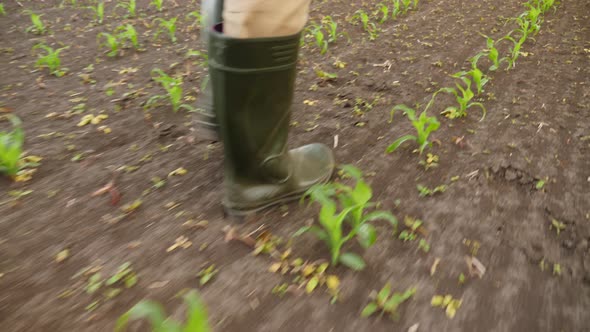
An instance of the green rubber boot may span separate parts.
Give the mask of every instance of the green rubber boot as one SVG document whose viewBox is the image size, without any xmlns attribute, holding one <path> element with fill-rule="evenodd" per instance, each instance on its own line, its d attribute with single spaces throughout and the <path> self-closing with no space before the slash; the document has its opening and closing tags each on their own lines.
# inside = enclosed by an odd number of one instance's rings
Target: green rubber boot
<svg viewBox="0 0 590 332">
<path fill-rule="evenodd" d="M 221 24 L 210 35 L 209 63 L 212 87 L 214 92 L 213 103 L 224 147 L 225 163 L 223 204 L 226 212 L 232 215 L 242 216 L 281 203 L 298 198 L 313 185 L 329 181 L 334 168 L 334 159 L 331 150 L 323 144 L 310 144 L 290 151 L 286 150 L 295 80 L 300 34 L 285 37 L 248 39 L 234 39 L 220 33 Z"/>
</svg>

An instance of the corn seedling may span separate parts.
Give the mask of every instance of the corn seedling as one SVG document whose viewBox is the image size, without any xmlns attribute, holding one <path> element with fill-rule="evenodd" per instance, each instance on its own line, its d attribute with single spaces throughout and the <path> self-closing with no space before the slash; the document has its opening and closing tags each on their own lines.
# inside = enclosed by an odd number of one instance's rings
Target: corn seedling
<svg viewBox="0 0 590 332">
<path fill-rule="evenodd" d="M 204 18 L 198 10 L 196 10 L 191 12 L 185 17 L 188 19 L 193 19 L 194 21 L 192 25 L 195 25 L 200 26 L 203 24 L 203 20 Z"/>
<path fill-rule="evenodd" d="M 101 1 L 97 3 L 96 6 L 88 6 L 87 8 L 93 11 L 94 15 L 94 18 L 98 24 L 102 24 L 104 20 L 104 3 L 105 2 Z"/>
<path fill-rule="evenodd" d="M 502 38 L 502 40 L 505 39 L 510 41 L 514 44 L 513 45 L 510 49 L 510 55 L 502 59 L 508 62 L 508 66 L 507 66 L 506 70 L 508 70 L 515 67 L 516 63 L 517 60 L 520 54 L 520 50 L 522 47 L 527 38 L 527 34 L 522 34 L 520 38 L 517 40 L 514 38 L 509 34 Z"/>
<path fill-rule="evenodd" d="M 310 232 L 326 243 L 330 250 L 332 265 L 340 263 L 354 270 L 362 270 L 365 266 L 364 260 L 356 254 L 348 252 L 342 253 L 342 248 L 345 243 L 354 238 L 366 249 L 375 243 L 377 236 L 377 231 L 370 222 L 376 220 L 386 220 L 396 229 L 398 220 L 390 213 L 385 211 L 374 211 L 365 215 L 365 209 L 375 205 L 370 202 L 372 195 L 372 188 L 363 180 L 361 171 L 350 165 L 342 166 L 343 172 L 356 180 L 355 188 L 342 184 L 336 183 L 317 185 L 308 190 L 304 197 L 310 197 L 312 201 L 321 204 L 321 209 L 319 215 L 319 226 L 314 225 L 303 227 L 293 235 L 298 236 L 306 232 Z"/>
<path fill-rule="evenodd" d="M 327 28 L 328 36 L 329 36 L 328 41 L 331 43 L 336 41 L 338 37 L 337 28 L 337 23 L 333 20 L 331 16 L 324 16 L 321 21 L 323 26 Z"/>
<path fill-rule="evenodd" d="M 153 1 L 149 4 L 151 5 L 155 7 L 156 7 L 157 10 L 161 12 L 163 8 L 163 0 L 151 0 Z"/>
<path fill-rule="evenodd" d="M 136 31 L 134 27 L 130 24 L 127 24 L 123 26 L 119 26 L 115 31 L 118 32 L 117 37 L 119 40 L 124 41 L 129 41 L 135 49 L 139 48 L 138 36 Z"/>
<path fill-rule="evenodd" d="M 45 34 L 47 31 L 46 25 L 42 22 L 41 17 L 43 15 L 40 15 L 36 14 L 29 10 L 25 10 L 24 12 L 25 14 L 30 16 L 30 19 L 32 23 L 32 25 L 30 26 L 25 30 L 27 33 L 30 32 L 34 34 L 41 35 Z"/>
<path fill-rule="evenodd" d="M 100 43 L 99 47 L 107 46 L 111 50 L 106 54 L 109 56 L 114 56 L 118 55 L 121 48 L 121 45 L 118 38 L 114 35 L 107 33 L 100 33 L 97 38 L 99 41 L 104 38 L 104 42 Z"/>
<path fill-rule="evenodd" d="M 401 137 L 396 140 L 387 148 L 386 153 L 392 153 L 400 146 L 407 141 L 415 141 L 418 145 L 418 150 L 420 155 L 426 147 L 431 147 L 432 143 L 428 139 L 431 133 L 437 130 L 440 126 L 440 124 L 436 117 L 427 115 L 425 109 L 417 118 L 415 110 L 405 105 L 401 104 L 394 107 L 391 112 L 392 119 L 395 111 L 400 110 L 408 117 L 416 131 L 417 135 L 406 135 Z"/>
<path fill-rule="evenodd" d="M 441 114 L 451 119 L 467 116 L 467 109 L 476 106 L 481 108 L 483 113 L 480 122 L 486 117 L 486 110 L 483 104 L 479 102 L 470 102 L 475 96 L 474 92 L 471 90 L 472 82 L 467 76 L 467 73 L 463 72 L 459 72 L 451 76 L 460 79 L 465 85 L 465 87 L 458 83 L 455 83 L 456 88 L 442 88 L 435 92 L 432 97 L 426 108 L 427 109 L 431 106 L 437 94 L 441 92 L 454 95 L 459 107 L 453 106 L 447 107 Z"/>
<path fill-rule="evenodd" d="M 486 38 L 486 42 L 487 48 L 483 53 L 483 55 L 487 55 L 488 59 L 492 62 L 492 64 L 489 68 L 489 71 L 493 71 L 497 70 L 500 66 L 499 52 L 497 48 L 495 46 L 495 41 L 491 38 L 487 36 L 482 34 L 482 36 Z M 479 54 L 475 56 L 478 58 Z"/>
<path fill-rule="evenodd" d="M 182 81 L 181 77 L 176 78 L 170 76 L 166 74 L 161 70 L 156 68 L 157 69 L 152 70 L 152 76 L 153 80 L 162 85 L 162 86 L 166 91 L 168 95 L 160 95 L 152 96 L 146 103 L 146 107 L 151 107 L 157 100 L 164 99 L 168 99 L 172 106 L 174 112 L 175 112 L 182 108 L 186 109 L 190 111 L 194 109 L 190 106 L 182 103 L 183 96 Z M 154 76 L 155 73 L 158 76 Z"/>
<path fill-rule="evenodd" d="M 130 0 L 127 2 L 120 2 L 116 5 L 116 9 L 120 7 L 125 9 L 128 13 L 127 17 L 131 17 L 132 18 L 136 16 L 136 0 Z"/>
<path fill-rule="evenodd" d="M 389 16 L 389 7 L 385 2 L 384 4 L 383 2 L 378 4 L 378 8 L 374 15 L 381 13 L 381 18 L 379 22 L 381 24 L 382 24 L 388 20 Z"/>
<path fill-rule="evenodd" d="M 172 18 L 168 20 L 165 20 L 161 18 L 157 18 L 153 21 L 155 22 L 159 22 L 159 27 L 155 35 L 155 39 L 156 38 L 163 32 L 167 32 L 168 35 L 173 43 L 176 43 L 177 39 L 175 35 L 176 29 L 176 24 L 177 18 Z"/>
<path fill-rule="evenodd" d="M 394 20 L 401 12 L 401 0 L 393 0 L 393 4 L 392 17 Z"/>
<path fill-rule="evenodd" d="M 402 303 L 410 299 L 416 292 L 417 288 L 412 287 L 402 293 L 392 293 L 391 286 L 388 282 L 379 292 L 373 291 L 370 296 L 371 302 L 365 307 L 361 313 L 361 317 L 368 317 L 380 311 L 380 317 L 385 314 L 389 315 L 392 320 L 399 320 L 399 314 L 397 310 Z"/>
<path fill-rule="evenodd" d="M 379 30 L 375 24 L 376 23 L 370 22 L 370 18 L 368 14 L 363 10 L 357 10 L 351 19 L 353 22 L 358 21 L 360 21 L 362 25 L 364 31 L 366 31 L 369 35 L 369 40 L 373 41 L 374 40 L 378 37 Z"/>
<path fill-rule="evenodd" d="M 9 116 L 13 128 L 11 132 L 6 132 L 0 131 L 0 172 L 12 177 L 16 175 L 21 168 L 20 162 L 24 140 L 24 133 L 21 126 L 21 122 L 19 118 L 15 116 Z"/>
<path fill-rule="evenodd" d="M 407 12 L 411 7 L 412 0 L 402 0 L 403 10 L 402 8 L 402 13 L 404 14 L 408 13 Z"/>
<path fill-rule="evenodd" d="M 61 63 L 60 56 L 60 52 L 70 47 L 65 47 L 54 50 L 54 49 L 46 45 L 42 44 L 38 44 L 33 47 L 33 51 L 40 48 L 47 53 L 44 55 L 39 55 L 37 60 L 35 66 L 39 68 L 48 68 L 51 74 L 60 77 L 66 73 L 62 70 L 60 70 Z"/>
<path fill-rule="evenodd" d="M 4 4 L 2 3 L 0 3 L 0 14 L 4 16 L 6 16 L 6 12 L 4 8 Z"/>
<path fill-rule="evenodd" d="M 140 302 L 119 318 L 116 323 L 115 332 L 120 332 L 125 331 L 129 321 L 144 319 L 148 319 L 151 324 L 151 331 L 156 332 L 211 332 L 208 322 L 207 311 L 205 306 L 195 291 L 191 291 L 183 296 L 184 300 L 187 305 L 187 319 L 185 323 L 178 322 L 169 317 L 167 318 L 163 307 L 157 302 L 146 300 Z"/>
<path fill-rule="evenodd" d="M 314 38 L 315 44 L 320 50 L 320 54 L 324 54 L 327 52 L 329 43 L 324 34 L 322 30 L 322 25 L 314 24 L 312 22 L 312 26 L 310 28 L 310 33 Z"/>
</svg>

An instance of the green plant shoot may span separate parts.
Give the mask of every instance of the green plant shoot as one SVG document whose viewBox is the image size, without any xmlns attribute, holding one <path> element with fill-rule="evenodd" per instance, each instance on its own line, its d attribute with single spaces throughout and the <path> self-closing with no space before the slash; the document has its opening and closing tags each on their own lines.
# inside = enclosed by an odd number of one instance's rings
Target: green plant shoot
<svg viewBox="0 0 590 332">
<path fill-rule="evenodd" d="M 11 132 L 6 132 L 0 131 L 0 173 L 3 173 L 9 176 L 15 176 L 21 168 L 20 161 L 22 153 L 22 149 L 24 142 L 24 133 L 21 126 L 21 122 L 19 118 L 15 116 L 9 116 L 13 128 Z"/>
<path fill-rule="evenodd" d="M 440 124 L 436 117 L 427 115 L 425 110 L 416 118 L 416 111 L 405 105 L 401 104 L 394 107 L 391 112 L 392 119 L 395 111 L 401 110 L 408 117 L 416 131 L 417 135 L 406 135 L 401 137 L 396 140 L 387 148 L 386 152 L 391 153 L 393 152 L 406 141 L 415 141 L 418 145 L 418 150 L 420 155 L 427 146 L 431 147 L 432 143 L 428 139 L 431 133 L 437 130 L 440 126 Z"/>
<path fill-rule="evenodd" d="M 157 69 L 152 70 L 152 76 L 153 80 L 159 83 L 166 91 L 168 95 L 160 95 L 152 96 L 146 103 L 146 107 L 151 107 L 157 100 L 164 99 L 168 99 L 172 106 L 175 113 L 182 108 L 192 111 L 194 109 L 190 106 L 182 103 L 183 96 L 182 81 L 182 77 L 172 77 L 168 75 L 161 70 L 156 68 Z M 155 73 L 158 76 L 154 76 Z"/>
<path fill-rule="evenodd" d="M 308 190 L 304 197 L 309 197 L 313 201 L 321 205 L 319 216 L 319 226 L 314 225 L 301 228 L 293 236 L 298 236 L 306 232 L 310 232 L 326 243 L 330 250 L 332 265 L 340 263 L 354 270 L 362 270 L 365 266 L 364 260 L 356 254 L 348 252 L 342 254 L 342 246 L 354 237 L 364 248 L 368 248 L 375 243 L 377 236 L 377 231 L 369 222 L 380 219 L 387 220 L 396 230 L 397 220 L 391 213 L 384 211 L 376 211 L 366 214 L 365 209 L 375 205 L 370 202 L 372 195 L 372 188 L 363 180 L 361 171 L 350 165 L 342 166 L 343 172 L 356 180 L 356 185 L 352 187 L 338 183 L 317 185 Z"/>
<path fill-rule="evenodd" d="M 35 66 L 39 68 L 48 68 L 51 74 L 57 76 L 55 77 L 60 77 L 64 75 L 66 71 L 60 70 L 61 64 L 60 56 L 60 52 L 70 47 L 65 47 L 54 50 L 54 49 L 46 45 L 42 44 L 38 44 L 33 47 L 33 51 L 34 50 L 41 48 L 47 53 L 44 55 L 39 54 Z"/>
<path fill-rule="evenodd" d="M 161 12 L 163 8 L 163 0 L 152 0 L 150 4 L 150 5 L 155 6 L 158 11 Z"/>
<path fill-rule="evenodd" d="M 121 332 L 125 331 L 129 321 L 144 319 L 148 319 L 151 324 L 151 331 L 156 332 L 211 332 L 208 322 L 208 314 L 205 306 L 195 291 L 191 291 L 182 297 L 187 305 L 187 317 L 186 322 L 182 323 L 167 317 L 163 307 L 157 302 L 146 300 L 140 302 L 133 307 L 126 313 L 119 318 L 116 323 L 115 332 Z"/>
<path fill-rule="evenodd" d="M 116 6 L 116 8 L 120 8 L 119 7 L 126 9 L 128 13 L 127 17 L 128 17 L 132 18 L 136 16 L 136 11 L 137 7 L 136 4 L 136 0 L 130 0 L 127 2 L 119 2 Z"/>
<path fill-rule="evenodd" d="M 98 24 L 102 24 L 104 20 L 104 3 L 105 2 L 101 1 L 97 3 L 96 6 L 88 6 L 87 8 L 93 11 L 94 15 L 94 18 Z"/>
<path fill-rule="evenodd" d="M 42 15 L 35 14 L 35 13 L 29 10 L 25 10 L 24 13 L 30 16 L 30 19 L 32 23 L 32 25 L 28 27 L 25 31 L 28 33 L 29 32 L 34 33 L 32 34 L 42 35 L 47 33 L 47 29 L 44 23 L 42 22 L 41 17 Z"/>
<path fill-rule="evenodd" d="M 153 21 L 155 22 L 159 22 L 159 27 L 155 35 L 156 39 L 162 32 L 166 31 L 170 39 L 173 43 L 176 43 L 177 39 L 175 35 L 176 29 L 176 24 L 177 18 L 172 18 L 168 20 L 165 20 L 161 18 L 157 18 Z"/>
</svg>

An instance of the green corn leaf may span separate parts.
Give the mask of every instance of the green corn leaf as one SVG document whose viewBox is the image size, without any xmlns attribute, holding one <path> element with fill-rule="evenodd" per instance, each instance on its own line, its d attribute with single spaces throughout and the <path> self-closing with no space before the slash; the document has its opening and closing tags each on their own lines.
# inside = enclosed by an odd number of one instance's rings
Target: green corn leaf
<svg viewBox="0 0 590 332">
<path fill-rule="evenodd" d="M 211 330 L 208 324 L 208 316 L 206 308 L 204 304 L 195 291 L 191 291 L 185 295 L 184 298 L 188 306 L 188 318 L 187 323 L 182 330 L 184 332 L 210 332 Z"/>
<path fill-rule="evenodd" d="M 388 221 L 396 230 L 398 225 L 398 221 L 397 219 L 394 215 L 389 212 L 385 211 L 375 211 L 366 215 L 363 219 L 363 223 L 376 220 L 383 220 Z"/>
<path fill-rule="evenodd" d="M 357 235 L 358 242 L 360 243 L 362 247 L 366 249 L 372 246 L 376 241 L 377 237 L 377 233 L 374 227 L 374 226 L 371 225 L 367 223 L 361 225 L 358 230 Z"/>
<path fill-rule="evenodd" d="M 366 265 L 363 259 L 359 256 L 353 253 L 343 253 L 339 258 L 340 263 L 354 270 L 359 271 L 365 268 Z"/>
<path fill-rule="evenodd" d="M 150 322 L 154 331 L 160 331 L 164 325 L 165 319 L 165 314 L 163 309 L 161 305 L 155 302 L 151 301 L 141 301 L 132 308 L 126 313 L 119 318 L 116 324 L 115 332 L 124 331 L 129 321 L 147 318 Z"/>
<path fill-rule="evenodd" d="M 371 302 L 363 309 L 361 313 L 361 317 L 365 317 L 364 318 L 368 317 L 372 315 L 378 310 L 378 306 L 376 303 L 372 302 Z"/>
<path fill-rule="evenodd" d="M 402 137 L 401 137 L 396 140 L 388 147 L 386 151 L 387 153 L 391 153 L 395 151 L 399 146 L 407 141 L 416 141 L 417 139 L 418 138 L 412 135 L 406 135 Z"/>
<path fill-rule="evenodd" d="M 376 299 L 379 306 L 383 306 L 383 305 L 387 300 L 389 297 L 391 293 L 391 287 L 390 283 L 387 283 L 379 292 Z"/>
</svg>

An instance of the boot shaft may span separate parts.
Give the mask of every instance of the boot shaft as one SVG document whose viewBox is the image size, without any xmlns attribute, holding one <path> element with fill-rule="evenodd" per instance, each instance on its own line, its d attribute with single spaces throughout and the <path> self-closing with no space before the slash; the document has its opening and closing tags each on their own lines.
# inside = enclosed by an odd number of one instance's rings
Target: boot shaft
<svg viewBox="0 0 590 332">
<path fill-rule="evenodd" d="M 220 24 L 210 34 L 209 58 L 211 82 L 214 93 L 213 103 L 215 112 L 220 124 L 220 133 L 224 143 L 226 180 L 233 181 L 239 178 L 254 181 L 282 181 L 289 177 L 289 168 L 284 157 L 286 148 L 295 80 L 300 34 L 276 38 L 238 39 L 223 36 Z"/>
</svg>

